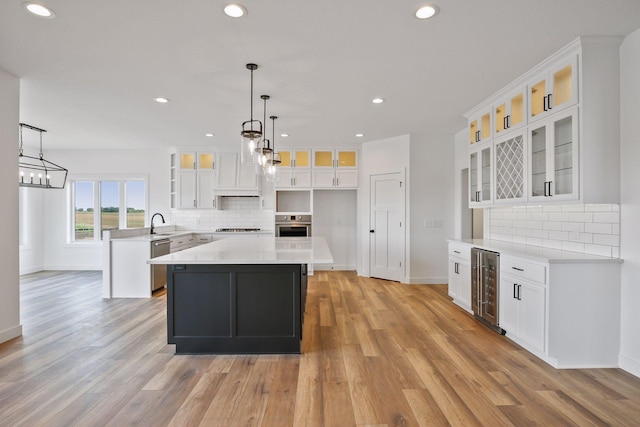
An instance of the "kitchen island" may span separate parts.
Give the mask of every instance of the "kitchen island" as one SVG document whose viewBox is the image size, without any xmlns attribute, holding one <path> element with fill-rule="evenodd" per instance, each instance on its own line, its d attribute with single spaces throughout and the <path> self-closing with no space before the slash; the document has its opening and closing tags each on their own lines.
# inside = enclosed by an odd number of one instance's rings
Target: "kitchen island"
<svg viewBox="0 0 640 427">
<path fill-rule="evenodd" d="M 167 264 L 167 317 L 168 343 L 176 345 L 176 354 L 199 354 L 300 353 L 306 296 L 307 264 L 333 263 L 332 255 L 323 237 L 285 237 L 258 236 L 249 239 L 231 237 L 207 244 L 149 260 L 148 264 Z"/>
</svg>

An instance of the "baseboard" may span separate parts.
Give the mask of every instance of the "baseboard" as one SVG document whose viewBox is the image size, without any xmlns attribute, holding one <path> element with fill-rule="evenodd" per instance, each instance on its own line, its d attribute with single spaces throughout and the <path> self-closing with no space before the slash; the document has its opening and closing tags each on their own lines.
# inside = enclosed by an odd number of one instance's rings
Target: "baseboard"
<svg viewBox="0 0 640 427">
<path fill-rule="evenodd" d="M 448 284 L 448 277 L 412 277 L 404 279 L 403 283 L 412 284 L 422 284 L 427 285 L 444 284 Z"/>
<path fill-rule="evenodd" d="M 37 266 L 39 267 L 33 267 L 22 269 L 19 271 L 19 275 L 23 275 L 40 272 L 40 271 L 44 271 L 44 268 L 41 266 Z"/>
<path fill-rule="evenodd" d="M 620 354 L 619 357 L 619 364 L 620 368 L 628 372 L 637 377 L 640 377 L 640 361 L 634 359 L 630 357 Z"/>
<path fill-rule="evenodd" d="M 41 272 L 45 270 L 49 271 L 90 271 L 103 270 L 102 265 L 51 265 L 47 265 L 42 268 Z"/>
<path fill-rule="evenodd" d="M 314 270 L 317 271 L 352 271 L 356 269 L 355 265 L 330 264 L 314 264 Z"/>
<path fill-rule="evenodd" d="M 0 343 L 2 343 L 10 340 L 20 336 L 22 335 L 22 325 L 16 325 L 16 326 L 0 331 Z"/>
</svg>

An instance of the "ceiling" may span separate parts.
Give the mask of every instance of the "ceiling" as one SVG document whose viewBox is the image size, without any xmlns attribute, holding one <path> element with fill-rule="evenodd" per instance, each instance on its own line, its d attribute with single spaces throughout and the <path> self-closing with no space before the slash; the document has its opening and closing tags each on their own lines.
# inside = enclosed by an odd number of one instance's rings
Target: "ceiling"
<svg viewBox="0 0 640 427">
<path fill-rule="evenodd" d="M 417 0 L 242 0 L 249 14 L 241 19 L 228 18 L 222 11 L 223 0 L 43 0 L 56 14 L 55 20 L 39 18 L 26 12 L 20 0 L 0 1 L 0 68 L 21 78 L 20 121 L 49 130 L 45 137 L 45 149 L 161 148 L 175 146 L 239 146 L 241 122 L 249 119 L 249 73 L 244 64 L 255 61 L 254 117 L 262 118 L 261 94 L 270 94 L 267 115 L 276 115 L 276 143 L 297 146 L 354 144 L 406 134 L 451 135 L 465 126 L 462 114 L 579 35 L 625 35 L 640 27 L 640 0 L 485 0 L 481 1 L 433 0 L 441 10 L 433 20 L 417 20 L 413 13 L 424 2 Z M 162 105 L 154 102 L 155 97 L 168 97 L 172 102 Z M 382 105 L 370 103 L 375 96 L 386 100 Z M 287 140 L 277 135 L 287 132 Z"/>
</svg>

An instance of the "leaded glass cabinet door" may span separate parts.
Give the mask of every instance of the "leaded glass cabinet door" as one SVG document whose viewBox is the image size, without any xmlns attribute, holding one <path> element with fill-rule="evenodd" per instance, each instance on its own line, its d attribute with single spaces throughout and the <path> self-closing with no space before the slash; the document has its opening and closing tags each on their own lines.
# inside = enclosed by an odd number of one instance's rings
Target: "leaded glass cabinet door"
<svg viewBox="0 0 640 427">
<path fill-rule="evenodd" d="M 526 200 L 525 179 L 525 135 L 521 133 L 495 143 L 495 203 L 507 203 L 522 202 Z"/>
</svg>

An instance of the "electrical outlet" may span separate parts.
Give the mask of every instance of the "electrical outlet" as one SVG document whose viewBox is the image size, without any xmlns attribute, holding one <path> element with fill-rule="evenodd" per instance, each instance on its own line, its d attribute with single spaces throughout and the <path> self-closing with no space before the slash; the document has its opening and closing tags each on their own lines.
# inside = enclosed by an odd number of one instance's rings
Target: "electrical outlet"
<svg viewBox="0 0 640 427">
<path fill-rule="evenodd" d="M 436 228 L 441 228 L 442 226 L 442 221 L 440 220 L 434 220 L 433 223 L 433 227 Z"/>
</svg>

